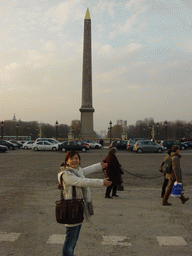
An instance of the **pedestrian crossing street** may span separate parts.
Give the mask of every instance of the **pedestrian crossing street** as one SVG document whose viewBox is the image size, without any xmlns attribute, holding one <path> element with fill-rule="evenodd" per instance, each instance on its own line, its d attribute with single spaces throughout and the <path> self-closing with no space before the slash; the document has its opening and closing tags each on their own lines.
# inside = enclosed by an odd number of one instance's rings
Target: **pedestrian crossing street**
<svg viewBox="0 0 192 256">
<path fill-rule="evenodd" d="M 125 236 L 102 236 L 102 245 L 124 246 L 128 246 L 128 247 L 132 246 L 131 239 Z M 186 246 L 187 244 L 185 240 L 184 240 L 182 236 L 157 236 L 156 238 L 160 246 Z M 0 232 L 0 242 L 16 242 L 19 238 L 21 235 L 21 233 L 14 233 Z M 49 237 L 46 243 L 49 244 L 63 244 L 65 237 L 65 235 L 55 234 L 54 234 L 50 236 Z"/>
</svg>

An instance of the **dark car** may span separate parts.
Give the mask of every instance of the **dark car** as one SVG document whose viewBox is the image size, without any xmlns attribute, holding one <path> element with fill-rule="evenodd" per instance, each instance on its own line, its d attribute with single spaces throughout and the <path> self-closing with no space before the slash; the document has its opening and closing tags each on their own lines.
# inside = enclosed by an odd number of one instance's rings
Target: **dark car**
<svg viewBox="0 0 192 256">
<path fill-rule="evenodd" d="M 90 148 L 89 144 L 83 141 L 79 140 L 75 140 L 75 141 L 77 144 L 87 146 L 87 149 L 91 149 Z"/>
<path fill-rule="evenodd" d="M 126 149 L 127 147 L 127 141 L 125 140 L 116 140 L 112 142 L 109 147 L 112 148 L 112 147 L 116 147 L 118 149 Z"/>
<path fill-rule="evenodd" d="M 171 140 L 166 140 L 162 142 L 161 145 L 166 149 L 172 149 L 170 148 L 174 145 L 178 145 L 182 151 L 183 150 L 186 149 L 188 146 L 183 143 L 177 141 Z"/>
<path fill-rule="evenodd" d="M 19 149 L 20 148 L 24 145 L 18 141 L 12 140 L 10 140 L 10 142 L 17 145 Z"/>
<path fill-rule="evenodd" d="M 73 150 L 77 151 L 82 150 L 80 151 L 84 152 L 89 148 L 85 145 L 81 145 L 74 141 L 68 142 L 66 141 L 61 144 L 59 146 L 58 150 L 60 150 L 64 152 L 69 150 Z"/>
<path fill-rule="evenodd" d="M 8 149 L 15 150 L 15 145 L 12 143 L 8 141 L 4 140 L 0 140 L 0 145 L 3 145 L 8 147 Z"/>
<path fill-rule="evenodd" d="M 3 153 L 7 151 L 8 150 L 7 146 L 0 145 L 0 152 L 4 152 Z"/>
<path fill-rule="evenodd" d="M 184 144 L 188 146 L 188 147 L 192 147 L 192 142 L 191 141 L 187 141 L 185 142 L 181 142 Z"/>
</svg>

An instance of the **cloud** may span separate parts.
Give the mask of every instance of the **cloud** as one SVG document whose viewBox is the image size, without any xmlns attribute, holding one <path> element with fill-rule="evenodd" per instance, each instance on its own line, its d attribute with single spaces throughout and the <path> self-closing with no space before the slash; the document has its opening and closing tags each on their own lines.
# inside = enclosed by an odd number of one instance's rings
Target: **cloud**
<svg viewBox="0 0 192 256">
<path fill-rule="evenodd" d="M 49 41 L 47 42 L 46 42 L 43 48 L 43 50 L 47 51 L 48 52 L 52 52 L 56 51 L 56 46 L 54 42 L 53 41 Z"/>
<path fill-rule="evenodd" d="M 192 52 L 192 37 L 188 38 L 184 37 L 180 38 L 175 38 L 176 44 L 177 47 L 184 50 L 188 52 Z"/>
<path fill-rule="evenodd" d="M 162 36 L 157 36 L 153 37 L 153 36 L 148 38 L 148 42 L 152 44 L 155 44 L 163 41 L 165 37 L 166 36 L 164 36 L 160 35 Z"/>
<path fill-rule="evenodd" d="M 96 44 L 94 44 L 94 54 L 96 54 L 96 56 L 101 56 L 106 59 L 105 60 L 109 59 L 113 59 L 117 61 L 119 59 L 123 60 L 123 58 L 127 58 L 128 57 L 127 54 L 130 54 L 136 51 L 137 51 L 143 47 L 144 47 L 144 45 L 133 42 L 119 47 L 113 47 L 112 45 L 108 44 L 103 45 L 98 43 Z"/>
<path fill-rule="evenodd" d="M 143 13 L 148 9 L 146 5 L 144 5 L 142 4 L 146 1 L 144 0 L 129 0 L 125 5 L 125 9 L 127 9 L 133 12 L 140 11 L 138 12 Z"/>
<path fill-rule="evenodd" d="M 119 35 L 123 34 L 136 35 L 140 34 L 141 36 L 141 31 L 145 30 L 147 25 L 146 18 L 142 16 L 137 12 L 131 16 L 127 18 L 128 19 L 121 21 L 123 22 L 114 23 L 112 27 L 113 28 L 111 32 L 110 30 L 109 37 L 113 38 L 118 36 Z"/>
<path fill-rule="evenodd" d="M 2 80 L 10 78 L 10 77 L 12 73 L 13 72 L 18 68 L 21 66 L 17 63 L 15 62 L 13 62 L 11 63 L 0 70 L 0 79 Z"/>
<path fill-rule="evenodd" d="M 115 10 L 114 10 L 117 5 L 118 7 L 118 4 L 112 1 L 108 1 L 100 0 L 98 2 L 97 0 L 95 7 L 94 5 L 92 9 L 93 11 L 93 16 L 99 16 L 106 12 L 110 17 L 114 17 L 115 15 Z"/>
<path fill-rule="evenodd" d="M 137 14 L 134 14 L 124 22 L 118 25 L 118 27 L 119 31 L 129 33 L 138 22 L 138 18 Z"/>
<path fill-rule="evenodd" d="M 61 29 L 63 28 L 61 27 L 69 23 L 73 23 L 76 21 L 85 19 L 84 18 L 84 14 L 85 16 L 84 10 L 84 6 L 82 5 L 82 1 L 78 0 L 74 1 L 67 1 L 59 3 L 59 4 L 52 7 L 46 11 L 44 15 L 42 20 L 44 24 L 50 23 L 53 25 L 57 26 Z"/>
</svg>

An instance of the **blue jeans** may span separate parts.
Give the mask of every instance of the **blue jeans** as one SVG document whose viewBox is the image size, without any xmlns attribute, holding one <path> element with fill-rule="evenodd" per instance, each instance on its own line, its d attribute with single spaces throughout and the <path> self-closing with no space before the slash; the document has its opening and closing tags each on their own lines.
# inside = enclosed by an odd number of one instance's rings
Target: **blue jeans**
<svg viewBox="0 0 192 256">
<path fill-rule="evenodd" d="M 78 239 L 80 231 L 82 225 L 77 225 L 79 226 L 71 227 L 66 227 L 66 236 L 65 241 L 63 247 L 63 252 L 62 256 L 74 256 L 74 249 L 76 245 L 76 243 Z"/>
</svg>

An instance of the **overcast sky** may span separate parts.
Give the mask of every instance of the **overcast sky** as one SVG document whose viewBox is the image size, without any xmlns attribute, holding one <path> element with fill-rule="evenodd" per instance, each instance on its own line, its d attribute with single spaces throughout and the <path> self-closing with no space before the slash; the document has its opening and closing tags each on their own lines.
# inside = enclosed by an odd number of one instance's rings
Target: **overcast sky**
<svg viewBox="0 0 192 256">
<path fill-rule="evenodd" d="M 83 40 L 84 20 L 87 7 L 89 7 L 92 25 L 92 61 L 93 87 L 94 131 L 107 130 L 110 120 L 115 124 L 118 119 L 127 120 L 128 125 L 133 124 L 138 120 L 153 117 L 155 122 L 167 120 L 172 121 L 179 120 L 192 121 L 192 0 L 112 0 L 95 0 L 91 1 L 85 0 L 64 1 L 56 0 L 8 0 L 0 2 L 0 29 L 1 33 L 0 42 L 0 120 L 12 119 L 15 112 L 17 119 L 24 121 L 36 121 L 53 124 L 57 119 L 59 123 L 71 124 L 71 120 L 80 119 L 82 80 Z"/>
</svg>

